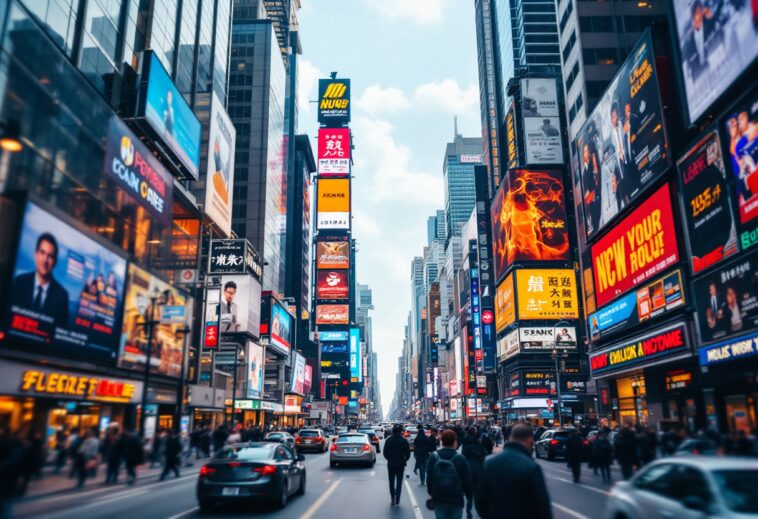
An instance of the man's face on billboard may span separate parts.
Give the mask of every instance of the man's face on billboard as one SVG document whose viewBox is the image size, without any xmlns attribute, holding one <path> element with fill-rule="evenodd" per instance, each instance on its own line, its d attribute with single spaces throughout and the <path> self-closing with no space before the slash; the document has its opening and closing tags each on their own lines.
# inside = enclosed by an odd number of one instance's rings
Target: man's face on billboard
<svg viewBox="0 0 758 519">
<path fill-rule="evenodd" d="M 229 304 L 233 302 L 236 292 L 236 288 L 232 287 L 226 287 L 224 291 L 224 295 L 226 300 Z"/>
<path fill-rule="evenodd" d="M 36 273 L 41 279 L 46 280 L 50 279 L 56 263 L 56 249 L 54 245 L 48 241 L 42 240 L 35 252 L 35 267 Z"/>
</svg>

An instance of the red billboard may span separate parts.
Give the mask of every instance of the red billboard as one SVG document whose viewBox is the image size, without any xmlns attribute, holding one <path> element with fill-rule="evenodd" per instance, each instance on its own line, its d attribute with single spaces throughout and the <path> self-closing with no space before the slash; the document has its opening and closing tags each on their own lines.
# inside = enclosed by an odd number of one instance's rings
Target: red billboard
<svg viewBox="0 0 758 519">
<path fill-rule="evenodd" d="M 349 305 L 345 304 L 327 304 L 325 305 L 317 305 L 316 310 L 316 324 L 318 325 L 349 324 Z"/>
<path fill-rule="evenodd" d="M 349 128 L 320 128 L 318 135 L 318 173 L 322 176 L 345 176 L 350 174 L 350 157 L 351 145 L 350 132 Z"/>
<path fill-rule="evenodd" d="M 595 244 L 591 248 L 594 282 L 598 308 L 613 299 L 665 270 L 679 261 L 679 249 L 671 202 L 669 185 L 665 184 L 621 221 Z"/>
<path fill-rule="evenodd" d="M 317 279 L 317 298 L 324 300 L 348 299 L 349 295 L 349 270 L 323 270 L 318 272 Z"/>
</svg>

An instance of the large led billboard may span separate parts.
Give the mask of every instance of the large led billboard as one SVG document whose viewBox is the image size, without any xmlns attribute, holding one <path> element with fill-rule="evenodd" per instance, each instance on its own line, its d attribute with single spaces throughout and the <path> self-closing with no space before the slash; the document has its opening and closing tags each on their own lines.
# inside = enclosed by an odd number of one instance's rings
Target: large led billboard
<svg viewBox="0 0 758 519">
<path fill-rule="evenodd" d="M 496 331 L 500 332 L 515 321 L 516 317 L 515 309 L 516 307 L 513 274 L 509 274 L 496 288 L 495 307 L 495 313 Z"/>
<path fill-rule="evenodd" d="M 210 124 L 209 132 L 206 177 L 205 200 L 205 213 L 217 224 L 224 234 L 228 236 L 231 231 L 231 210 L 234 176 L 234 165 L 236 134 L 236 130 L 217 95 L 213 91 L 211 99 Z"/>
<path fill-rule="evenodd" d="M 318 114 L 318 122 L 323 126 L 332 128 L 347 125 L 350 121 L 351 104 L 350 79 L 319 79 Z"/>
<path fill-rule="evenodd" d="M 623 209 L 640 196 L 643 191 L 670 166 L 671 161 L 666 134 L 653 52 L 652 39 L 648 31 L 640 40 L 620 69 L 583 126 L 575 142 L 579 160 L 587 235 L 593 236 L 606 226 Z"/>
<path fill-rule="evenodd" d="M 349 270 L 321 270 L 317 272 L 316 295 L 317 299 L 322 300 L 343 300 L 349 298 Z"/>
<path fill-rule="evenodd" d="M 271 312 L 269 332 L 269 344 L 283 353 L 290 353 L 293 331 L 294 319 L 290 313 L 279 303 L 272 299 L 270 306 Z"/>
<path fill-rule="evenodd" d="M 525 78 L 520 80 L 521 88 L 523 133 L 526 159 L 528 165 L 564 164 L 556 78 Z"/>
<path fill-rule="evenodd" d="M 317 167 L 319 176 L 323 177 L 330 176 L 348 176 L 350 173 L 351 149 L 350 128 L 320 128 L 318 134 L 318 153 L 317 157 L 318 163 Z"/>
<path fill-rule="evenodd" d="M 295 357 L 293 361 L 290 384 L 290 393 L 304 394 L 305 371 L 306 361 L 305 357 L 298 353 L 295 353 Z"/>
<path fill-rule="evenodd" d="M 247 394 L 247 398 L 254 399 L 260 399 L 263 393 L 264 381 L 265 357 L 264 351 L 262 347 L 254 343 L 249 341 L 247 351 L 247 359 L 246 357 L 248 375 Z"/>
<path fill-rule="evenodd" d="M 126 274 L 126 260 L 92 238 L 36 204 L 29 202 L 24 211 L 10 290 L 6 295 L 9 306 L 3 320 L 8 334 L 15 342 L 23 344 L 26 351 L 42 353 L 57 357 L 72 357 L 102 364 L 112 364 L 116 359 L 118 348 L 118 337 Z"/>
<path fill-rule="evenodd" d="M 533 319 L 537 320 L 548 319 L 571 319 L 579 317 L 576 275 L 573 269 L 520 269 L 515 272 L 516 277 L 517 301 L 517 311 L 519 319 Z"/>
<path fill-rule="evenodd" d="M 665 184 L 630 213 L 591 247 L 595 294 L 598 307 L 603 306 L 608 302 L 660 273 L 679 261 L 679 248 L 671 201 L 669 184 Z"/>
<path fill-rule="evenodd" d="M 317 183 L 317 227 L 319 230 L 324 229 L 350 229 L 350 178 L 328 179 L 319 179 Z"/>
<path fill-rule="evenodd" d="M 505 176 L 491 206 L 491 219 L 496 278 L 500 279 L 506 270 L 515 262 L 562 260 L 569 260 L 569 239 L 562 178 L 560 172 L 525 170 L 511 170 Z"/>
<path fill-rule="evenodd" d="M 758 55 L 758 8 L 754 2 L 719 0 L 674 0 L 673 3 L 680 55 L 680 64 L 686 97 L 686 103 L 690 121 L 695 122 L 755 60 Z"/>
<path fill-rule="evenodd" d="M 350 266 L 350 245 L 348 241 L 319 241 L 317 244 L 317 250 L 316 265 L 317 269 L 348 269 Z"/>
<path fill-rule="evenodd" d="M 316 306 L 316 324 L 320 325 L 343 324 L 349 324 L 349 305 L 345 304 L 320 304 Z"/>
<path fill-rule="evenodd" d="M 350 372 L 351 382 L 362 383 L 363 379 L 362 374 L 362 359 L 360 335 L 360 329 L 356 328 L 350 328 L 349 344 L 350 366 Z"/>
</svg>

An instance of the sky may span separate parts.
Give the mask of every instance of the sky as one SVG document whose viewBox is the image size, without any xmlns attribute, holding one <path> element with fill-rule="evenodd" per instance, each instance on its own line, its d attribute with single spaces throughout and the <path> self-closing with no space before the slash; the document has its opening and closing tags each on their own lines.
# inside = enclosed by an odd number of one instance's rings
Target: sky
<svg viewBox="0 0 758 519">
<path fill-rule="evenodd" d="M 395 389 L 397 358 L 401 355 L 405 325 L 410 307 L 410 269 L 413 256 L 421 256 L 427 241 L 427 218 L 444 207 L 442 169 L 446 143 L 454 138 L 454 115 L 458 116 L 458 132 L 468 137 L 481 137 L 474 10 L 474 2 L 462 0 L 304 0 L 298 16 L 303 53 L 299 64 L 299 132 L 310 134 L 315 151 L 318 122 L 316 116 L 317 80 L 333 71 L 352 81 L 352 129 L 354 145 L 353 188 L 353 236 L 357 241 L 357 282 L 369 285 L 373 292 L 373 345 L 378 357 L 378 372 L 383 409 L 388 414 Z"/>
</svg>

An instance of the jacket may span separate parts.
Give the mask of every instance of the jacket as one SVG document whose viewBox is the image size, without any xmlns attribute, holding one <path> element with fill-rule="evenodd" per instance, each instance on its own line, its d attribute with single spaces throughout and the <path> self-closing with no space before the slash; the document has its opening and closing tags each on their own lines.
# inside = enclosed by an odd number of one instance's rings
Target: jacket
<svg viewBox="0 0 758 519">
<path fill-rule="evenodd" d="M 390 438 L 386 440 L 383 452 L 384 457 L 387 460 L 388 468 L 395 469 L 404 468 L 410 456 L 410 447 L 408 441 L 400 434 L 393 434 Z"/>
<path fill-rule="evenodd" d="M 488 453 L 483 445 L 470 436 L 465 436 L 461 452 L 469 464 L 472 479 L 475 485 L 480 481 L 485 459 Z"/>
<path fill-rule="evenodd" d="M 465 504 L 464 497 L 469 500 L 472 498 L 473 486 L 469 464 L 463 456 L 457 453 L 455 449 L 443 447 L 430 457 L 427 466 L 427 488 L 430 496 L 434 494 L 434 487 L 435 483 L 434 474 L 434 468 L 439 459 L 451 460 L 455 467 L 462 486 L 462 492 L 457 495 L 446 495 L 442 498 L 436 497 L 434 502 L 454 505 L 462 508 Z"/>
<path fill-rule="evenodd" d="M 415 458 L 424 459 L 428 457 L 430 453 L 434 450 L 432 447 L 431 440 L 423 433 L 418 434 L 414 440 L 414 454 Z"/>
<path fill-rule="evenodd" d="M 481 482 L 477 490 L 475 501 L 477 511 L 483 519 L 497 519 L 503 516 L 503 511 L 507 510 L 509 519 L 552 519 L 551 503 L 543 474 L 539 466 L 524 447 L 517 443 L 511 442 L 506 444 L 502 452 L 487 459 L 485 463 Z"/>
<path fill-rule="evenodd" d="M 581 464 L 584 456 L 584 447 L 582 439 L 577 433 L 573 433 L 566 439 L 566 460 L 568 465 Z"/>
</svg>

